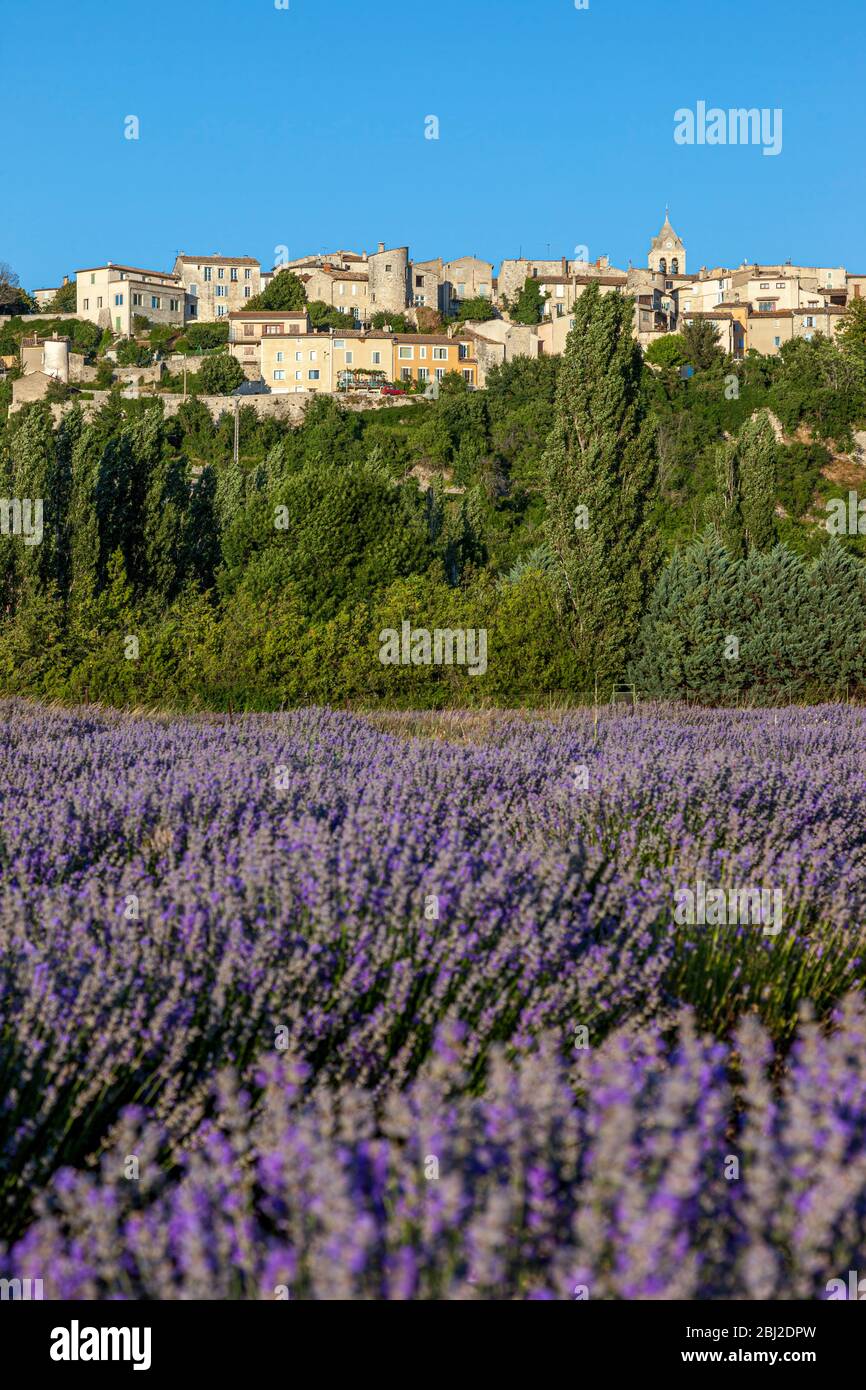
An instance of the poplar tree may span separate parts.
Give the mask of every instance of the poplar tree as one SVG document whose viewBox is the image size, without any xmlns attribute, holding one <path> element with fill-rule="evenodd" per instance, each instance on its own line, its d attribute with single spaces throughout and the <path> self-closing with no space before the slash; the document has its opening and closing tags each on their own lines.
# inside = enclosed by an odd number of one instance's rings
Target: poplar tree
<svg viewBox="0 0 866 1390">
<path fill-rule="evenodd" d="M 547 510 L 547 538 L 563 579 L 569 616 L 568 634 L 586 676 L 605 682 L 621 678 L 657 566 L 658 543 L 649 519 L 657 490 L 657 467 L 652 427 L 644 416 L 641 401 L 642 353 L 633 335 L 633 300 L 615 292 L 602 295 L 592 283 L 576 303 L 574 323 L 561 364 L 552 427 L 542 464 Z"/>
<path fill-rule="evenodd" d="M 775 516 L 776 472 L 776 439 L 767 411 L 760 411 L 743 424 L 736 439 L 724 442 L 716 449 L 716 476 L 718 500 L 712 518 L 729 554 L 737 560 L 751 552 L 764 553 L 772 549 L 777 539 Z"/>
</svg>

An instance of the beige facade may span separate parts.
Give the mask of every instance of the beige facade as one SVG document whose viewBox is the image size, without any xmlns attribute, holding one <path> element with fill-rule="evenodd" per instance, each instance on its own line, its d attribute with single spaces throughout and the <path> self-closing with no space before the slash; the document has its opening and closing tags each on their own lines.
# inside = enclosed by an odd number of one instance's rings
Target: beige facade
<svg viewBox="0 0 866 1390">
<path fill-rule="evenodd" d="M 254 380 L 261 375 L 261 343 L 263 336 L 278 337 L 289 333 L 308 334 L 310 330 L 309 318 L 306 310 L 290 311 L 248 311 L 238 310 L 229 314 L 229 351 L 242 365 L 247 376 Z"/>
<path fill-rule="evenodd" d="M 192 322 L 211 322 L 227 317 L 230 312 L 240 309 L 261 290 L 261 263 L 253 257 L 193 256 L 179 254 L 176 260 L 173 273 L 181 280 L 186 298 L 186 318 Z"/>
<path fill-rule="evenodd" d="M 261 374 L 266 387 L 275 394 L 291 394 L 310 391 L 330 393 L 356 385 L 361 380 L 379 376 L 383 382 L 432 383 L 440 381 L 450 372 L 458 372 L 472 386 L 478 385 L 478 366 L 471 337 L 450 338 L 444 335 L 369 333 L 352 331 L 344 333 L 302 333 L 268 334 L 261 339 Z"/>
<path fill-rule="evenodd" d="M 783 309 L 771 311 L 750 311 L 748 317 L 748 347 L 768 356 L 777 355 L 784 344 L 794 338 L 803 338 L 809 340 L 819 333 L 831 338 L 835 336 L 845 312 L 843 308 L 831 305 L 812 312 L 800 309 Z"/>
<path fill-rule="evenodd" d="M 76 271 L 77 315 L 127 337 L 132 334 L 134 318 L 139 315 L 154 323 L 182 326 L 185 320 L 184 289 L 179 278 L 171 274 L 109 263 L 104 266 L 83 269 Z"/>
<path fill-rule="evenodd" d="M 447 312 L 445 300 L 444 267 L 440 257 L 429 261 L 411 263 L 409 268 L 411 307 L 416 309 L 421 308 L 431 309 L 436 312 Z"/>
<path fill-rule="evenodd" d="M 325 264 L 298 271 L 298 277 L 303 285 L 308 302 L 321 301 L 352 316 L 359 325 L 369 321 L 369 282 L 366 270 L 362 263 L 359 269 L 345 270 L 329 264 Z"/>
<path fill-rule="evenodd" d="M 442 267 L 442 308 L 445 313 L 454 313 L 461 302 L 474 299 L 493 299 L 493 265 L 474 256 L 463 256 L 445 263 Z"/>
<path fill-rule="evenodd" d="M 540 340 L 541 327 L 513 324 L 503 318 L 480 322 L 463 324 L 460 335 L 472 342 L 478 371 L 477 385 L 482 388 L 486 385 L 487 375 L 491 368 L 519 357 L 537 357 L 540 353 Z"/>
</svg>

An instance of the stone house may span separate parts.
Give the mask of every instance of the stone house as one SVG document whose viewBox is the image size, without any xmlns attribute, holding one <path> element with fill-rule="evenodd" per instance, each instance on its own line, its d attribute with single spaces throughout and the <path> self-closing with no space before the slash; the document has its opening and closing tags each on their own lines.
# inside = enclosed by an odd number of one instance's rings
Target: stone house
<svg viewBox="0 0 866 1390">
<path fill-rule="evenodd" d="M 192 322 L 212 322 L 225 317 L 234 310 L 242 309 L 245 303 L 259 293 L 261 288 L 261 263 L 253 257 L 192 256 L 181 253 L 176 259 L 173 271 L 184 288 L 186 320 Z"/>
<path fill-rule="evenodd" d="M 134 317 L 142 316 L 154 323 L 181 327 L 185 320 L 185 294 L 183 284 L 177 275 L 110 263 L 103 266 L 76 270 L 77 315 L 121 335 L 132 336 Z"/>
</svg>

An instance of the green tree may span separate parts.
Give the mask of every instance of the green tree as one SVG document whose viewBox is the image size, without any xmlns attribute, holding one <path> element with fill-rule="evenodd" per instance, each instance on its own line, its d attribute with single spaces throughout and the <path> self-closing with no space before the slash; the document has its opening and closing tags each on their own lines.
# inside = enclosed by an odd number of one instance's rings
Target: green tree
<svg viewBox="0 0 866 1390">
<path fill-rule="evenodd" d="M 77 309 L 77 289 L 75 281 L 68 281 L 65 285 L 59 286 L 49 306 L 49 312 L 56 313 L 75 313 Z"/>
<path fill-rule="evenodd" d="M 720 335 L 714 324 L 708 319 L 694 319 L 689 323 L 684 324 L 681 334 L 687 361 L 698 371 L 705 371 L 721 364 L 724 359 L 724 354 L 720 346 Z"/>
<path fill-rule="evenodd" d="M 866 299 L 860 297 L 851 299 L 836 334 L 836 343 L 846 352 L 866 355 Z"/>
<path fill-rule="evenodd" d="M 689 360 L 689 355 L 685 339 L 681 334 L 666 334 L 654 340 L 647 348 L 644 355 L 646 361 L 652 365 L 667 368 L 676 368 L 687 364 Z"/>
<path fill-rule="evenodd" d="M 513 322 L 525 325 L 536 325 L 541 322 L 543 314 L 543 308 L 547 298 L 542 291 L 538 280 L 532 277 L 528 277 L 519 293 L 508 307 L 508 311 Z"/>
<path fill-rule="evenodd" d="M 244 372 L 239 362 L 230 353 L 216 353 L 203 360 L 198 376 L 198 384 L 201 391 L 209 395 L 227 395 L 234 391 L 244 381 Z"/>
<path fill-rule="evenodd" d="M 621 678 L 657 563 L 657 544 L 649 519 L 656 492 L 656 463 L 652 424 L 644 417 L 641 393 L 642 353 L 632 334 L 633 300 L 616 293 L 601 295 L 597 285 L 591 284 L 577 302 L 574 322 L 561 363 L 552 430 L 542 464 L 547 510 L 547 536 L 561 572 L 571 618 L 570 635 L 584 671 L 603 680 Z"/>
<path fill-rule="evenodd" d="M 356 326 L 356 321 L 352 315 L 322 301 L 312 301 L 308 306 L 311 327 L 315 331 L 321 331 L 332 329 L 345 332 L 350 331 Z"/>
<path fill-rule="evenodd" d="M 416 332 L 416 327 L 405 314 L 381 310 L 373 314 L 371 320 L 371 327 L 377 331 L 388 330 L 396 334 L 411 333 Z"/>
<path fill-rule="evenodd" d="M 740 458 L 740 472 L 744 534 L 748 549 L 760 552 L 769 551 L 776 543 L 775 505 L 776 449 L 775 434 L 768 414 L 765 410 L 759 412 L 742 426 L 737 445 Z"/>
<path fill-rule="evenodd" d="M 496 317 L 495 309 L 490 299 L 483 296 L 462 300 L 459 306 L 457 317 L 460 322 L 474 321 L 481 322 L 492 320 Z"/>
<path fill-rule="evenodd" d="M 292 271 L 282 270 L 275 274 L 266 289 L 246 302 L 246 309 L 258 311 L 267 310 L 286 311 L 303 309 L 306 304 L 306 296 L 303 284 Z"/>
</svg>

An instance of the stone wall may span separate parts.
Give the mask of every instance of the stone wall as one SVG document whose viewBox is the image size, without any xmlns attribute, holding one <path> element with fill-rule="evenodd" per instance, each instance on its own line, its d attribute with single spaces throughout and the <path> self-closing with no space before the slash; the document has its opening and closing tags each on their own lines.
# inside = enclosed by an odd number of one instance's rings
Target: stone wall
<svg viewBox="0 0 866 1390">
<path fill-rule="evenodd" d="M 233 414 L 236 400 L 240 400 L 241 408 L 252 407 L 260 417 L 268 417 L 294 424 L 301 422 L 306 407 L 317 393 L 304 392 L 281 395 L 251 395 L 238 398 L 230 396 L 199 396 L 195 398 L 205 405 L 215 422 L 224 413 Z M 341 393 L 339 400 L 340 408 L 356 411 L 372 409 L 389 409 L 411 404 L 416 405 L 422 403 L 422 397 L 374 397 L 364 394 Z M 77 400 L 87 419 L 104 405 L 110 396 L 108 391 L 93 391 L 91 400 L 78 398 L 52 406 L 52 413 L 56 423 Z M 166 393 L 155 397 L 163 402 L 164 413 L 167 418 L 175 416 L 183 403 L 183 395 Z M 149 399 L 145 394 L 140 399 Z"/>
</svg>

